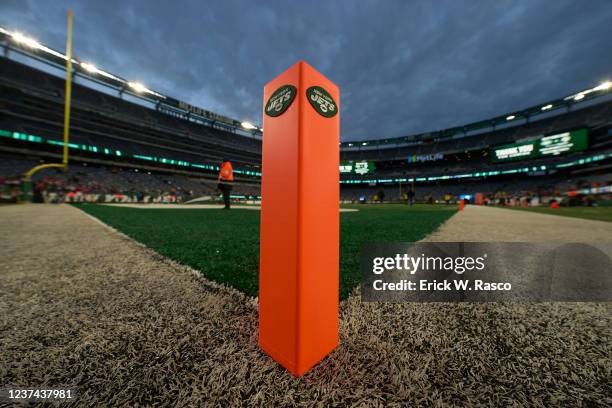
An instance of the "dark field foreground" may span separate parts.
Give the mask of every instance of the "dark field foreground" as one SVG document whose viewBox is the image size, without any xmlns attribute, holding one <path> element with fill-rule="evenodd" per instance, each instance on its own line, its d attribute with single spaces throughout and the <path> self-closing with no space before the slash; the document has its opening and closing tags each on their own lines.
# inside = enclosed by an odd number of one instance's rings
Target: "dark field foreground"
<svg viewBox="0 0 612 408">
<path fill-rule="evenodd" d="M 257 349 L 257 312 L 254 301 L 238 292 L 212 283 L 99 224 L 80 211 L 68 206 L 25 205 L 0 207 L 0 223 L 3 227 L 0 278 L 0 386 L 73 387 L 79 390 L 78 406 L 229 406 L 246 405 L 267 407 L 298 406 L 610 406 L 612 307 L 608 304 L 362 304 L 356 295 L 341 303 L 339 348 L 306 376 L 295 379 Z"/>
</svg>

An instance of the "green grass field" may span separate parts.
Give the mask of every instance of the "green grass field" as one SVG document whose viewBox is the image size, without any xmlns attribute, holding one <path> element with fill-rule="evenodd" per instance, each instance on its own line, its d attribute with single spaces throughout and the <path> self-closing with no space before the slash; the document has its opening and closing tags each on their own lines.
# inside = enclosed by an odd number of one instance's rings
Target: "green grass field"
<svg viewBox="0 0 612 408">
<path fill-rule="evenodd" d="M 612 222 L 612 207 L 605 206 L 603 207 L 562 207 L 557 209 L 553 209 L 548 207 L 530 207 L 526 209 L 521 207 L 499 207 L 502 208 L 523 211 L 571 217 L 603 221 Z"/>
<path fill-rule="evenodd" d="M 161 254 L 200 271 L 209 279 L 229 285 L 249 295 L 256 296 L 258 292 L 259 246 L 259 211 L 235 208 L 230 211 L 211 209 L 140 209 L 88 204 L 76 206 L 81 209 Z M 341 213 L 340 274 L 340 296 L 343 300 L 360 281 L 359 261 L 361 245 L 366 242 L 402 241 L 409 242 L 420 240 L 438 227 L 455 213 L 456 207 L 417 205 L 410 207 L 402 205 L 357 205 L 346 208 L 358 208 L 358 212 Z"/>
</svg>

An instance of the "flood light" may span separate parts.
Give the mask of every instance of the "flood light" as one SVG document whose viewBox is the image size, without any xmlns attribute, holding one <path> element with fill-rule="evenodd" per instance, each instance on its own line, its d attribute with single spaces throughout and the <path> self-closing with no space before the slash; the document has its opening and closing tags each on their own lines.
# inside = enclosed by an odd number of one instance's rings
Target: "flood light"
<svg viewBox="0 0 612 408">
<path fill-rule="evenodd" d="M 37 49 L 41 47 L 41 44 L 39 43 L 35 40 L 31 38 L 26 36 L 19 32 L 14 32 L 12 35 L 13 40 L 18 43 L 24 45 L 28 46 L 28 47 Z"/>
<path fill-rule="evenodd" d="M 128 86 L 129 86 L 135 91 L 139 93 L 147 92 L 148 90 L 144 85 L 138 82 L 128 82 Z"/>
<path fill-rule="evenodd" d="M 98 73 L 99 71 L 97 67 L 92 64 L 85 62 L 83 62 L 80 64 L 83 69 L 91 73 Z"/>
<path fill-rule="evenodd" d="M 241 126 L 246 129 L 252 130 L 253 129 L 257 129 L 257 127 L 249 122 L 245 121 L 241 123 Z"/>
</svg>

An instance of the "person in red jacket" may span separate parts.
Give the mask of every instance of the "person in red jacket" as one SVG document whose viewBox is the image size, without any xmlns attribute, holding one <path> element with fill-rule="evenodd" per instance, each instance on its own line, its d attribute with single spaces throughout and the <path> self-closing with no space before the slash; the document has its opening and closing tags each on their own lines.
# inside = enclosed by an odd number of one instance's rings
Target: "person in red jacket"
<svg viewBox="0 0 612 408">
<path fill-rule="evenodd" d="M 230 161 L 226 159 L 223 159 L 218 177 L 218 188 L 222 193 L 225 206 L 225 209 L 230 209 L 230 192 L 231 192 L 234 179 L 233 173 L 233 169 Z"/>
</svg>

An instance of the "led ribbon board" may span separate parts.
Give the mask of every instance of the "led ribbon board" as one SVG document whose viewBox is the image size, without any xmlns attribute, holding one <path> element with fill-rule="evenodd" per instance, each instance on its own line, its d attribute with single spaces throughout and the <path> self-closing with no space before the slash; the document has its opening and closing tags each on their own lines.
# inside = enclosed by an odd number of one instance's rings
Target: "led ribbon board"
<svg viewBox="0 0 612 408">
<path fill-rule="evenodd" d="M 552 135 L 544 136 L 534 140 L 505 145 L 490 149 L 491 162 L 502 162 L 526 159 L 533 159 L 553 156 L 586 150 L 588 147 L 588 133 L 587 129 L 580 129 Z"/>
</svg>

